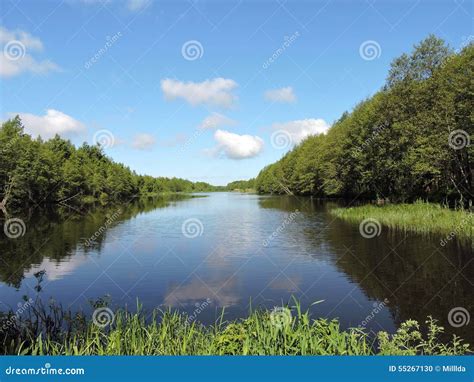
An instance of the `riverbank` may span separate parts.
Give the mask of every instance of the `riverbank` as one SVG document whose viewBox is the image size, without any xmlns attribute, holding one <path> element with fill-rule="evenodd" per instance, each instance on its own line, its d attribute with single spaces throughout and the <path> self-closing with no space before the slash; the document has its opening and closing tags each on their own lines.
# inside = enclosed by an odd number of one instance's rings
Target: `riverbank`
<svg viewBox="0 0 474 382">
<path fill-rule="evenodd" d="M 388 227 L 394 229 L 409 231 L 425 234 L 434 233 L 446 235 L 446 240 L 450 240 L 454 237 L 461 239 L 468 239 L 472 238 L 472 229 L 474 221 L 473 213 L 466 210 L 452 210 L 439 205 L 421 202 L 417 202 L 412 204 L 389 204 L 380 206 L 376 205 L 368 205 L 346 208 L 339 208 L 331 210 L 332 214 L 342 219 L 356 223 L 360 223 L 367 219 L 372 219 L 380 224 Z"/>
<path fill-rule="evenodd" d="M 251 194 L 255 194 L 257 193 L 256 189 L 248 188 L 250 189 L 233 189 L 228 191 L 230 192 L 247 193 Z"/>
<path fill-rule="evenodd" d="M 416 321 L 410 320 L 403 323 L 394 335 L 382 331 L 371 337 L 362 327 L 342 330 L 337 320 L 313 319 L 297 305 L 293 308 L 279 307 L 271 311 L 263 310 L 254 311 L 245 319 L 228 322 L 221 321 L 212 326 L 206 327 L 198 323 L 198 314 L 190 316 L 170 310 L 155 312 L 150 322 L 146 319 L 147 315 L 142 312 L 133 314 L 122 311 L 114 312 L 106 307 L 98 307 L 90 320 L 81 315 L 73 316 L 58 309 L 51 315 L 45 316 L 43 311 L 33 309 L 33 313 L 27 321 L 20 322 L 4 315 L 1 321 L 4 334 L 0 350 L 4 354 L 59 355 L 378 355 L 458 355 L 471 353 L 470 346 L 455 336 L 448 344 L 437 340 L 444 330 L 429 318 L 422 329 Z"/>
</svg>

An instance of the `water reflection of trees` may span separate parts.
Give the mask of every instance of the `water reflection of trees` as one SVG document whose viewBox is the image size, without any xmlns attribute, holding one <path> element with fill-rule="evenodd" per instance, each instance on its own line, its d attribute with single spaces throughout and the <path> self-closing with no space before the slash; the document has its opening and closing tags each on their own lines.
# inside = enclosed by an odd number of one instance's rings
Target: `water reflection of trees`
<svg viewBox="0 0 474 382">
<path fill-rule="evenodd" d="M 86 254 L 92 251 L 100 251 L 107 236 L 107 231 L 140 213 L 147 212 L 157 208 L 163 208 L 171 205 L 175 202 L 190 197 L 183 195 L 169 195 L 153 198 L 143 198 L 137 199 L 130 203 L 111 206 L 106 208 L 99 207 L 84 211 L 63 207 L 50 210 L 44 209 L 25 213 L 19 217 L 25 221 L 26 229 L 24 236 L 12 240 L 1 234 L 0 239 L 0 280 L 8 285 L 19 288 L 25 274 L 31 271 L 33 267 L 41 264 L 44 258 L 59 262 L 79 250 Z M 4 220 L 0 220 L 0 224 L 3 228 Z"/>
<path fill-rule="evenodd" d="M 447 319 L 449 311 L 455 307 L 463 307 L 474 315 L 473 285 L 474 281 L 474 263 L 472 242 L 451 241 L 444 247 L 440 246 L 440 236 L 425 236 L 383 228 L 381 235 L 373 239 L 366 239 L 361 236 L 357 225 L 334 218 L 326 212 L 332 206 L 320 200 L 315 200 L 305 203 L 292 197 L 261 199 L 260 206 L 264 208 L 274 208 L 286 211 L 292 211 L 298 208 L 311 220 L 313 212 L 319 211 L 317 219 L 323 218 L 326 228 L 329 224 L 331 228 L 322 230 L 318 224 L 305 224 L 297 238 L 305 241 L 304 246 L 318 248 L 323 242 L 329 247 L 330 257 L 336 267 L 342 271 L 362 289 L 368 298 L 382 301 L 387 297 L 389 308 L 396 324 L 409 319 L 415 319 L 422 323 L 430 315 L 439 320 L 446 329 L 472 342 L 474 337 L 469 325 L 456 329 L 451 327 Z"/>
</svg>

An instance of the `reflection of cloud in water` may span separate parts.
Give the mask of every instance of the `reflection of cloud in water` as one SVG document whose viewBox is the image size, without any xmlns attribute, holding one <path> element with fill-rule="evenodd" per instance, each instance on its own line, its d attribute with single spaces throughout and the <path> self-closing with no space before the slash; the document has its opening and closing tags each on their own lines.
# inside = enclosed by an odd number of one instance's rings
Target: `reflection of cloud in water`
<svg viewBox="0 0 474 382">
<path fill-rule="evenodd" d="M 225 246 L 221 245 L 212 252 L 206 259 L 206 264 L 211 268 L 218 268 L 219 270 L 226 269 L 233 269 L 232 262 L 230 261 L 246 260 L 250 258 L 253 254 L 246 254 L 248 255 L 240 254 L 236 254 L 232 249 Z"/>
<path fill-rule="evenodd" d="M 224 221 L 219 227 L 216 227 L 216 233 L 221 239 L 220 244 L 224 246 L 229 250 L 234 251 L 234 255 L 239 256 L 247 256 L 254 253 L 257 245 L 257 249 L 262 241 L 262 236 L 260 230 L 256 230 L 255 227 L 260 223 L 260 219 L 258 219 L 254 216 L 246 217 L 244 210 L 240 219 Z"/>
<path fill-rule="evenodd" d="M 52 281 L 59 280 L 73 273 L 75 269 L 87 262 L 87 256 L 81 255 L 77 255 L 65 258 L 60 261 L 53 260 L 45 257 L 40 265 L 34 265 L 25 273 L 25 277 L 31 277 L 37 272 L 43 270 L 46 272 L 45 277 L 47 280 Z"/>
<path fill-rule="evenodd" d="M 281 275 L 270 283 L 270 288 L 276 290 L 281 290 L 286 291 L 292 293 L 294 293 L 300 290 L 300 286 L 302 282 L 302 278 L 297 276 L 293 277 L 285 276 Z"/>
<path fill-rule="evenodd" d="M 193 305 L 197 302 L 201 302 L 209 298 L 217 307 L 226 307 L 236 305 L 240 299 L 234 278 L 228 281 L 223 279 L 221 283 L 213 282 L 208 285 L 196 278 L 194 278 L 190 283 L 181 285 L 168 292 L 164 300 L 164 305 L 168 306 L 177 307 L 189 305 Z"/>
</svg>

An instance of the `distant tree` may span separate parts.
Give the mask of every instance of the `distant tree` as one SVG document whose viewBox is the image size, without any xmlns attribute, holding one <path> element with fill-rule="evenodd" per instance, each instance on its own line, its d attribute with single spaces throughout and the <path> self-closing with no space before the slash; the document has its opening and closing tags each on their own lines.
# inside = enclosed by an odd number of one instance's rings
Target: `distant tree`
<svg viewBox="0 0 474 382">
<path fill-rule="evenodd" d="M 211 191 L 216 188 L 202 181 L 197 185 L 187 180 L 176 178 L 156 178 L 138 175 L 127 167 L 110 159 L 99 145 L 92 146 L 85 143 L 77 149 L 70 141 L 63 139 L 57 135 L 46 142 L 39 137 L 34 141 L 30 135 L 24 133 L 24 127 L 18 116 L 3 123 L 0 129 L 0 208 L 5 209 L 7 205 L 17 208 L 32 205 L 64 202 L 81 204 L 98 201 L 102 203 L 123 201 L 142 194 L 156 194 L 164 192 L 174 192 Z"/>
</svg>

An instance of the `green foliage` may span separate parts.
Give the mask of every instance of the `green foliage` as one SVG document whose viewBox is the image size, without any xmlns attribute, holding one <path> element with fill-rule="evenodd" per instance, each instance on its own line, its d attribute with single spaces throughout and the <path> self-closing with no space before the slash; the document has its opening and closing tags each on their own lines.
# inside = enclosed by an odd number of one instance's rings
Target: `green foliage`
<svg viewBox="0 0 474 382">
<path fill-rule="evenodd" d="M 39 137 L 35 140 L 24 132 L 24 127 L 18 116 L 3 123 L 0 129 L 0 200 L 3 206 L 24 207 L 31 205 L 67 202 L 67 204 L 90 204 L 98 201 L 102 204 L 128 200 L 141 194 L 156 194 L 168 192 L 192 192 L 213 191 L 221 189 L 204 182 L 194 183 L 185 179 L 144 176 L 138 175 L 127 167 L 107 157 L 100 146 L 91 146 L 85 143 L 78 149 L 69 141 L 56 136 L 45 142 Z"/>
<path fill-rule="evenodd" d="M 256 179 L 252 178 L 248 180 L 240 180 L 231 182 L 227 184 L 226 189 L 226 190 L 231 191 L 251 191 L 255 189 L 255 180 Z"/>
<path fill-rule="evenodd" d="M 398 202 L 412 202 L 419 198 L 426 200 L 467 205 L 472 204 L 473 195 L 474 147 L 472 143 L 455 151 L 449 144 L 451 132 L 462 130 L 471 138 L 474 131 L 473 107 L 474 101 L 474 45 L 470 44 L 458 53 L 452 53 L 443 41 L 431 35 L 416 46 L 410 55 L 404 54 L 393 62 L 384 88 L 373 96 L 357 105 L 351 113 L 345 113 L 324 135 L 310 136 L 277 162 L 264 168 L 255 180 L 256 190 L 262 193 L 291 193 L 330 197 L 359 197 L 371 199 L 383 198 Z"/>
<path fill-rule="evenodd" d="M 427 328 L 427 335 L 423 336 L 417 321 L 413 320 L 409 320 L 403 323 L 393 336 L 385 332 L 379 332 L 377 337 L 379 342 L 379 355 L 461 355 L 469 352 L 469 344 L 463 344 L 461 339 L 455 335 L 450 343 L 445 344 L 438 341 L 438 337 L 444 333 L 444 328 L 437 325 L 436 321 L 430 317 L 426 320 Z"/>
<path fill-rule="evenodd" d="M 271 311 L 263 310 L 252 311 L 247 318 L 230 322 L 221 321 L 207 328 L 176 310 L 154 311 L 151 320 L 146 319 L 147 315 L 137 306 L 138 314 L 121 310 L 115 313 L 113 322 L 103 328 L 98 326 L 81 314 L 74 315 L 63 311 L 56 306 L 50 306 L 50 316 L 43 307 L 33 306 L 33 312 L 26 321 L 12 320 L 11 316 L 2 317 L 7 329 L 0 344 L 0 354 L 60 355 L 363 355 L 386 354 L 409 355 L 423 354 L 430 355 L 460 355 L 470 353 L 470 347 L 455 336 L 446 344 L 439 339 L 445 330 L 429 317 L 426 330 L 422 330 L 416 321 L 410 320 L 402 324 L 394 335 L 382 331 L 377 334 L 378 343 L 362 328 L 341 329 L 338 320 L 318 319 L 314 320 L 296 304 L 284 325 L 276 325 Z M 103 306 L 102 301 L 94 307 Z"/>
</svg>

